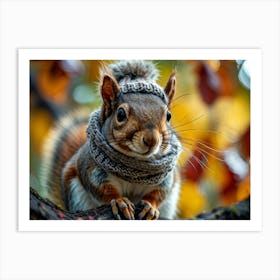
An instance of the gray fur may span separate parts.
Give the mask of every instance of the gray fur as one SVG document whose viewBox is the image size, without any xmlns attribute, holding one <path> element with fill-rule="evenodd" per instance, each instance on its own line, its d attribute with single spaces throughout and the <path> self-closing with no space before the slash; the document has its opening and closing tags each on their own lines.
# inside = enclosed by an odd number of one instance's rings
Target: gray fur
<svg viewBox="0 0 280 280">
<path fill-rule="evenodd" d="M 92 182 L 95 186 L 99 186 L 106 181 L 108 176 L 106 172 L 101 168 L 99 167 L 97 167 L 93 170 L 92 175 Z"/>
<path fill-rule="evenodd" d="M 70 198 L 68 202 L 68 209 L 73 212 L 81 211 L 85 211 L 99 206 L 102 204 L 99 202 L 88 192 L 86 190 L 81 184 L 78 178 L 74 178 L 71 182 L 69 186 L 70 190 Z"/>
<path fill-rule="evenodd" d="M 171 190 L 166 198 L 162 204 L 159 208 L 160 213 L 160 217 L 163 217 L 169 219 L 175 219 L 177 214 L 177 205 L 179 198 L 180 187 L 180 183 L 178 182 L 173 185 Z"/>
<path fill-rule="evenodd" d="M 169 189 L 172 184 L 172 183 L 174 179 L 174 172 L 170 172 L 161 183 L 160 186 L 163 189 Z"/>
</svg>

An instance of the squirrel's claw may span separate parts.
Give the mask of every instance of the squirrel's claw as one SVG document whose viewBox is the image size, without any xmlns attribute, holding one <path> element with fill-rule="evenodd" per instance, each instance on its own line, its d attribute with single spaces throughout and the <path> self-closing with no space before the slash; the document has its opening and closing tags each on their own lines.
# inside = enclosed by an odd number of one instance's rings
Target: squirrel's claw
<svg viewBox="0 0 280 280">
<path fill-rule="evenodd" d="M 153 207 L 151 203 L 145 200 L 142 200 L 140 204 L 144 206 L 141 212 L 138 214 L 138 218 L 140 219 L 153 220 L 157 220 L 159 217 L 159 210 L 157 208 Z"/>
<path fill-rule="evenodd" d="M 118 213 L 118 208 L 116 204 L 116 200 L 114 198 L 112 201 L 111 199 L 111 203 L 110 201 L 112 211 L 115 218 L 115 219 L 120 220 L 121 220 L 121 218 L 119 214 Z"/>
<path fill-rule="evenodd" d="M 116 219 L 121 220 L 121 218 L 119 214 L 119 209 L 125 219 L 132 220 L 134 220 L 134 206 L 127 198 L 123 197 L 124 198 L 112 199 L 111 202 L 111 206 L 113 214 L 115 218 Z"/>
</svg>

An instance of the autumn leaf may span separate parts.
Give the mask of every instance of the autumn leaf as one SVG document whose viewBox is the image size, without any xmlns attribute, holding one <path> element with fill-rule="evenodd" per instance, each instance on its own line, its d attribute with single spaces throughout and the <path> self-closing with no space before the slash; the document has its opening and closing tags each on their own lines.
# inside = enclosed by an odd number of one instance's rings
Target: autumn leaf
<svg viewBox="0 0 280 280">
<path fill-rule="evenodd" d="M 194 216 L 202 212 L 206 206 L 207 204 L 207 200 L 205 196 L 199 189 L 199 187 L 197 183 L 192 182 L 188 181 L 190 182 L 184 182 L 181 187 L 181 192 L 178 206 L 181 218 L 189 218 Z"/>
<path fill-rule="evenodd" d="M 201 61 L 198 67 L 197 68 L 198 82 L 198 86 L 202 100 L 209 106 L 213 104 L 216 100 L 220 94 L 221 90 L 221 85 L 219 77 L 214 70 L 210 67 L 208 63 Z"/>
</svg>

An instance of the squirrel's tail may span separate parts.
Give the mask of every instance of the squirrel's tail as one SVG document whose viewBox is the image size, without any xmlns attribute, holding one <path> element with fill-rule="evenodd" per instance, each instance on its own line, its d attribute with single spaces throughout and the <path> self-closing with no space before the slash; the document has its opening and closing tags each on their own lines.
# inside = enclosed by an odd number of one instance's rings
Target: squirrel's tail
<svg viewBox="0 0 280 280">
<path fill-rule="evenodd" d="M 127 81 L 126 82 L 135 80 L 140 79 L 142 79 L 150 81 L 156 81 L 158 77 L 159 73 L 152 62 L 148 61 L 140 60 L 125 60 L 109 65 L 109 68 L 114 77 L 119 84 L 123 80 Z"/>
<path fill-rule="evenodd" d="M 61 176 L 64 165 L 87 140 L 86 129 L 89 117 L 89 111 L 85 110 L 86 111 L 75 111 L 61 118 L 56 125 L 50 132 L 45 142 L 42 153 L 42 160 L 40 176 L 40 184 L 43 190 L 42 195 L 50 200 L 60 207 L 64 209 L 64 204 L 61 193 Z"/>
</svg>

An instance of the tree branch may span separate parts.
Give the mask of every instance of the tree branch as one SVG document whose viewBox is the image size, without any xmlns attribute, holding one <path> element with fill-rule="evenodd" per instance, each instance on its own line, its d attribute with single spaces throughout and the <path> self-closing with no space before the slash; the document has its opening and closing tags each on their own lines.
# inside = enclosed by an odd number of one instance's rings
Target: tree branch
<svg viewBox="0 0 280 280">
<path fill-rule="evenodd" d="M 114 220 L 110 205 L 104 205 L 99 207 L 95 209 L 73 213 L 59 208 L 53 203 L 47 199 L 42 198 L 33 188 L 30 188 L 30 219 L 33 220 L 96 220 Z M 192 219 L 201 220 L 250 220 L 250 196 L 249 198 L 241 202 L 235 204 L 229 207 L 221 207 L 213 209 L 211 212 L 206 213 L 202 213 Z M 135 212 L 135 217 L 141 211 L 141 207 L 136 205 Z"/>
</svg>

